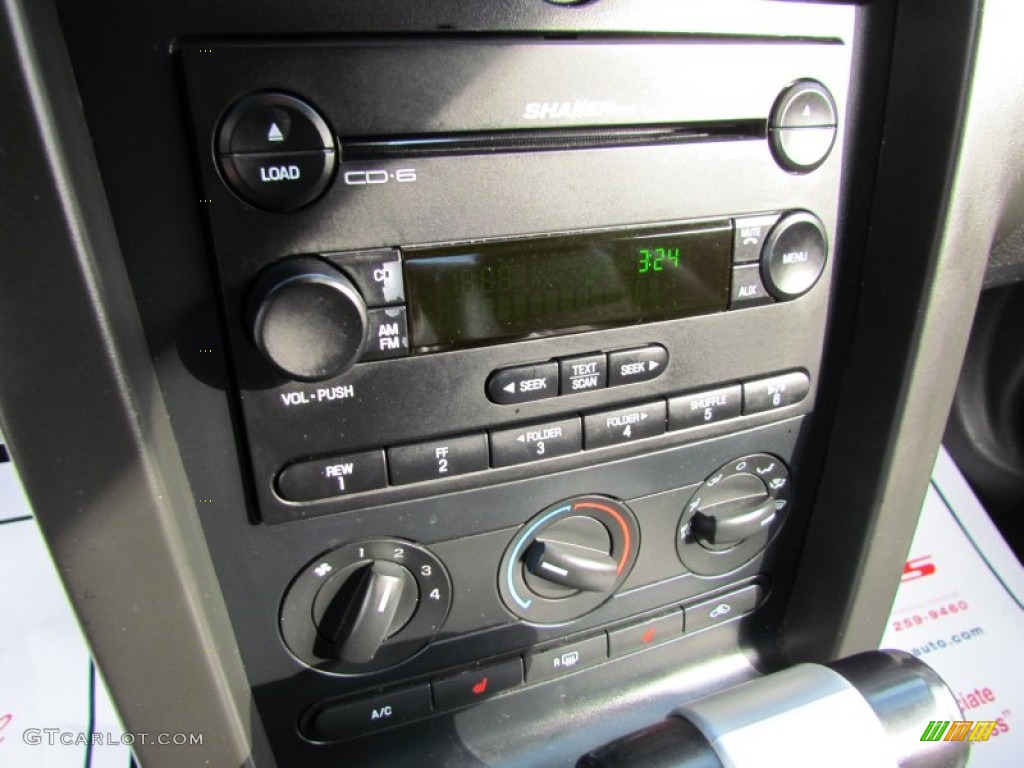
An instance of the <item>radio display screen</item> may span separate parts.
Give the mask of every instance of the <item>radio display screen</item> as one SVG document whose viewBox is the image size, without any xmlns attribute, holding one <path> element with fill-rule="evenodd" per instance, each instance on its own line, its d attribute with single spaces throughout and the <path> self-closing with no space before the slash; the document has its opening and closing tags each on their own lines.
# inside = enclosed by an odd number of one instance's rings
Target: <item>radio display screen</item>
<svg viewBox="0 0 1024 768">
<path fill-rule="evenodd" d="M 732 232 L 729 220 L 555 236 L 451 246 L 403 249 L 411 344 L 418 353 L 484 345 L 490 342 L 524 340 L 691 316 L 726 310 L 729 298 Z"/>
</svg>

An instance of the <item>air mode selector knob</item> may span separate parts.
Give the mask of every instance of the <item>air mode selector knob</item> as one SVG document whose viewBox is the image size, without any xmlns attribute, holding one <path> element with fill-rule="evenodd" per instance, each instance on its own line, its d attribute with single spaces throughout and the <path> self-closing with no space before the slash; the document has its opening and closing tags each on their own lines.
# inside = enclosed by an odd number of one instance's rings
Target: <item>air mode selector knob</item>
<svg viewBox="0 0 1024 768">
<path fill-rule="evenodd" d="M 780 526 L 788 511 L 791 490 L 789 469 L 781 459 L 770 454 L 753 454 L 735 459 L 712 473 L 690 498 L 684 507 L 679 521 L 676 549 L 681 562 L 693 572 L 706 576 L 720 575 L 738 568 L 762 550 Z"/>
<path fill-rule="evenodd" d="M 296 257 L 279 262 L 261 273 L 252 287 L 247 308 L 248 320 L 253 342 L 267 363 L 289 378 L 306 381 L 318 381 L 339 375 L 359 359 L 365 347 L 368 322 L 365 303 L 355 286 L 340 272 L 321 260 L 311 257 Z"/>
<path fill-rule="evenodd" d="M 756 475 L 740 473 L 728 476 L 713 487 L 706 490 L 691 522 L 696 537 L 707 549 L 726 549 L 761 532 L 763 526 L 771 524 L 776 514 L 775 501 L 762 481 Z"/>
</svg>

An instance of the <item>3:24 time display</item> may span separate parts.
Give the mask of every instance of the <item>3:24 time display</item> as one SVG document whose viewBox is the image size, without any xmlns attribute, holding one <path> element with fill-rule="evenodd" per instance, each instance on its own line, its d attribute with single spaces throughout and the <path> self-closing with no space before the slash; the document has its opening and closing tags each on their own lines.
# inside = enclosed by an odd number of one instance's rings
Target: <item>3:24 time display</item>
<svg viewBox="0 0 1024 768">
<path fill-rule="evenodd" d="M 680 248 L 663 248 L 659 247 L 652 249 L 639 249 L 638 265 L 637 274 L 644 274 L 650 272 L 661 272 L 668 266 L 679 267 Z"/>
</svg>

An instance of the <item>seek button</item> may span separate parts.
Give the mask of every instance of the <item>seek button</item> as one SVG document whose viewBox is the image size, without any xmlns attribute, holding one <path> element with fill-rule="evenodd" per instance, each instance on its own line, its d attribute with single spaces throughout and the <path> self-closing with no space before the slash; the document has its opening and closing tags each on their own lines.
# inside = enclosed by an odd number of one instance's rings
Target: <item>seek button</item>
<svg viewBox="0 0 1024 768">
<path fill-rule="evenodd" d="M 645 347 L 616 351 L 608 354 L 609 372 L 609 386 L 616 386 L 647 381 L 656 378 L 662 374 L 667 366 L 668 360 L 668 353 L 666 349 L 658 344 Z"/>
<path fill-rule="evenodd" d="M 558 395 L 559 389 L 558 382 L 559 378 L 558 363 L 547 363 L 506 368 L 494 372 L 488 380 L 486 387 L 488 398 L 497 404 L 516 404 L 544 399 Z"/>
</svg>

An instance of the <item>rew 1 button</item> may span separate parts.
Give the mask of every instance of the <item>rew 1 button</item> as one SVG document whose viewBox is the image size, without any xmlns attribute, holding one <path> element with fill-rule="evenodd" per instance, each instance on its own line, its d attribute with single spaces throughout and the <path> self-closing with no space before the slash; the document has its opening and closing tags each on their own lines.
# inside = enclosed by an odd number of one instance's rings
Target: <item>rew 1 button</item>
<svg viewBox="0 0 1024 768">
<path fill-rule="evenodd" d="M 557 396 L 559 392 L 558 380 L 559 378 L 558 363 L 552 362 L 533 365 L 527 365 L 503 369 L 494 372 L 489 379 L 486 386 L 487 395 L 491 401 L 500 404 L 518 404 Z"/>
<path fill-rule="evenodd" d="M 344 496 L 385 487 L 387 481 L 384 456 L 382 449 L 319 460 L 295 463 L 285 468 L 278 477 L 278 490 L 283 499 L 290 501 L 311 501 L 331 497 Z"/>
</svg>

